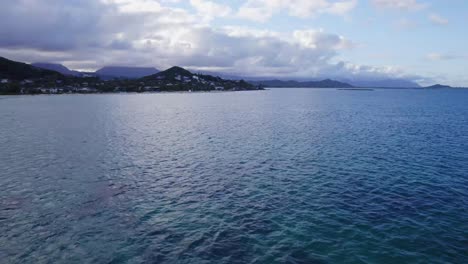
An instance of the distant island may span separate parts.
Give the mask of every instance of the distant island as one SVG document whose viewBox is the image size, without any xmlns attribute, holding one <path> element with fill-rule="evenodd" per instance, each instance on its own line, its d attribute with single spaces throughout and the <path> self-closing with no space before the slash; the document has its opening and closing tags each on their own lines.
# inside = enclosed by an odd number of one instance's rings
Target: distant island
<svg viewBox="0 0 468 264">
<path fill-rule="evenodd" d="M 269 88 L 326 88 L 349 89 L 354 88 L 354 90 L 361 89 L 359 90 L 378 89 L 387 89 L 391 88 L 396 89 L 406 89 L 410 88 L 417 89 L 450 89 L 455 88 L 447 85 L 438 84 L 434 85 L 425 87 L 415 87 L 411 86 L 407 87 L 402 87 L 397 85 L 394 87 L 386 86 L 388 87 L 376 86 L 358 86 L 352 85 L 348 83 L 329 79 L 327 79 L 320 81 L 303 81 L 303 82 L 291 80 L 288 81 L 276 80 L 250 81 L 250 83 L 264 87 Z"/>
<path fill-rule="evenodd" d="M 98 75 L 80 73 L 75 71 L 72 71 L 60 65 L 43 63 L 31 65 L 6 59 L 0 56 L 0 94 L 52 94 L 75 93 L 86 93 L 141 92 L 210 91 L 235 91 L 264 90 L 261 86 L 254 85 L 243 80 L 227 80 L 214 76 L 202 74 L 194 74 L 187 70 L 180 67 L 173 67 L 167 70 L 160 72 L 152 68 L 145 68 L 127 69 L 120 67 L 109 67 L 101 71 L 106 78 L 102 78 Z M 109 77 L 109 73 L 123 75 L 129 74 L 137 78 L 122 77 Z M 142 73 L 149 73 L 150 75 L 140 77 Z"/>
<path fill-rule="evenodd" d="M 435 84 L 437 85 L 434 85 L 430 86 L 424 88 L 428 89 L 452 89 L 453 87 L 447 85 Z"/>
<path fill-rule="evenodd" d="M 252 84 L 259 85 L 264 87 L 275 88 L 352 88 L 355 87 L 347 83 L 337 81 L 328 79 L 320 81 L 310 81 L 302 82 L 290 80 L 290 81 L 275 80 L 255 81 L 251 81 Z"/>
</svg>

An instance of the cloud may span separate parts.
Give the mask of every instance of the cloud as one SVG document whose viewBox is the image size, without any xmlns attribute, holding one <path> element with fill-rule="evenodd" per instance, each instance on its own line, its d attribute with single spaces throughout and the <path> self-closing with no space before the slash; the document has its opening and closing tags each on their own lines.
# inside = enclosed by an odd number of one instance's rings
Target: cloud
<svg viewBox="0 0 468 264">
<path fill-rule="evenodd" d="M 245 4 L 241 6 L 238 12 L 239 17 L 259 22 L 266 22 L 274 15 L 281 12 L 283 10 L 287 10 L 288 14 L 295 17 L 304 18 L 310 17 L 321 14 L 345 15 L 357 6 L 357 0 L 345 0 L 337 2 L 333 2 L 328 0 L 248 0 Z"/>
<path fill-rule="evenodd" d="M 414 21 L 406 18 L 402 18 L 394 22 L 395 27 L 399 29 L 406 30 L 416 29 L 415 28 L 419 25 Z"/>
<path fill-rule="evenodd" d="M 196 13 L 183 8 L 168 7 L 168 1 L 132 0 L 85 0 L 77 1 L 39 0 L 3 1 L 0 11 L 2 22 L 0 29 L 0 52 L 3 56 L 28 62 L 47 61 L 62 63 L 71 68 L 91 70 L 108 65 L 137 66 L 154 66 L 163 69 L 176 65 L 197 70 L 210 70 L 237 75 L 318 78 L 327 76 L 354 77 L 373 75 L 378 76 L 402 76 L 401 72 L 375 67 L 361 66 L 337 60 L 341 51 L 355 47 L 353 42 L 343 36 L 320 29 L 308 28 L 286 32 L 254 29 L 246 27 L 211 27 L 205 18 L 221 15 L 228 15 L 230 11 L 226 7 L 206 1 L 192 0 Z M 328 1 L 297 1 L 303 4 L 304 10 L 297 6 L 288 8 L 288 12 L 301 16 L 313 15 L 321 12 L 342 14 L 352 7 L 352 1 L 344 1 L 332 3 Z M 284 1 L 272 0 L 283 7 Z"/>
<path fill-rule="evenodd" d="M 216 17 L 225 17 L 231 14 L 232 10 L 229 6 L 224 5 L 216 3 L 211 1 L 201 0 L 190 0 L 190 4 L 197 10 L 198 14 L 199 14 L 204 17 L 207 21 L 211 20 Z"/>
<path fill-rule="evenodd" d="M 429 19 L 433 24 L 438 25 L 444 26 L 449 24 L 449 20 L 437 14 L 434 13 L 429 15 Z"/>
<path fill-rule="evenodd" d="M 158 31 L 159 39 L 154 45 L 146 47 L 149 53 L 164 54 L 172 63 L 197 69 L 215 68 L 223 72 L 243 71 L 243 74 L 277 74 L 281 75 L 294 74 L 301 70 L 305 74 L 312 74 L 325 65 L 337 54 L 337 50 L 344 48 L 349 45 L 345 38 L 319 30 L 309 30 L 295 31 L 291 34 L 285 34 L 261 32 L 253 30 L 234 28 L 225 28 L 218 30 L 207 27 L 172 27 L 169 31 Z M 183 45 L 174 45 L 174 43 L 183 43 Z"/>
<path fill-rule="evenodd" d="M 315 49 L 320 48 L 319 44 L 320 45 L 328 48 L 334 50 L 346 49 L 354 47 L 353 43 L 342 36 L 331 34 L 325 34 L 323 30 L 297 30 L 293 32 L 294 40 L 302 46 L 305 47 Z"/>
<path fill-rule="evenodd" d="M 468 57 L 468 56 L 458 55 L 449 54 L 435 53 L 430 53 L 426 55 L 426 58 L 432 61 L 446 61 L 462 59 L 467 59 Z"/>
<path fill-rule="evenodd" d="M 345 15 L 355 8 L 357 5 L 358 1 L 357 0 L 353 0 L 351 1 L 344 1 L 332 3 L 331 4 L 325 11 L 328 13 L 332 14 L 341 15 Z"/>
<path fill-rule="evenodd" d="M 0 12 L 0 16 L 2 20 L 2 27 L 0 27 L 0 46 L 15 48 L 34 48 L 42 51 L 93 50 L 129 47 L 143 35 L 151 33 L 153 29 L 162 28 L 166 25 L 179 25 L 196 23 L 198 18 L 181 9 L 163 7 L 158 1 L 146 0 L 85 0 L 75 1 L 45 0 L 37 1 L 24 0 L 20 1 L 7 1 L 3 3 Z"/>
<path fill-rule="evenodd" d="M 113 5 L 118 6 L 119 10 L 123 12 L 132 12 L 136 13 L 145 12 L 158 12 L 162 10 L 162 6 L 161 5 L 158 1 L 150 0 L 138 0 L 134 1 L 130 0 L 103 0 L 100 2 L 102 2 L 111 6 Z"/>
<path fill-rule="evenodd" d="M 2 7 L 0 13 L 2 24 L 0 28 L 0 45 L 10 47 L 32 47 L 44 50 L 65 50 L 76 47 L 88 46 L 89 47 L 98 46 L 98 43 L 109 37 L 97 34 L 104 31 L 109 32 L 109 30 L 105 30 L 106 24 L 101 19 L 101 15 L 105 16 L 109 12 L 101 2 L 89 1 L 83 1 L 84 4 L 74 1 L 64 5 L 57 1 L 48 0 L 50 1 L 10 1 L 2 2 Z"/>
<path fill-rule="evenodd" d="M 389 66 L 379 67 L 364 65 L 359 65 L 354 63 L 342 61 L 335 64 L 331 64 L 327 69 L 323 69 L 320 76 L 326 76 L 330 78 L 334 78 L 340 80 L 355 82 L 381 81 L 383 80 L 386 82 L 392 81 L 408 83 L 415 82 L 428 82 L 432 81 L 432 79 L 413 74 L 409 74 L 402 68 L 394 66 Z"/>
<path fill-rule="evenodd" d="M 379 8 L 386 9 L 409 10 L 409 11 L 420 10 L 425 8 L 429 5 L 418 2 L 418 0 L 371 0 L 374 5 L 375 6 Z"/>
</svg>

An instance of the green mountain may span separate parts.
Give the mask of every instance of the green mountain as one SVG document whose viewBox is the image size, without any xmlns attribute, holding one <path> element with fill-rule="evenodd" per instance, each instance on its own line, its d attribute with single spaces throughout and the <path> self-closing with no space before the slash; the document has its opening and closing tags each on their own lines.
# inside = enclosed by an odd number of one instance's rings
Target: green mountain
<svg viewBox="0 0 468 264">
<path fill-rule="evenodd" d="M 6 59 L 7 58 L 0 57 L 0 78 L 5 79 L 16 80 L 35 79 L 50 78 L 52 79 L 63 78 L 64 76 L 58 72 L 55 71 L 38 68 L 28 64 L 14 61 Z"/>
<path fill-rule="evenodd" d="M 241 80 L 228 80 L 209 75 L 199 74 L 195 74 L 183 68 L 176 66 L 166 70 L 140 79 L 141 83 L 150 89 L 154 89 L 172 91 L 199 91 L 222 90 L 257 90 L 261 88 Z"/>
<path fill-rule="evenodd" d="M 168 69 L 164 71 L 151 75 L 142 78 L 145 79 L 154 79 L 165 80 L 169 81 L 176 80 L 183 78 L 189 78 L 191 79 L 194 75 L 189 71 L 183 68 L 176 66 L 173 67 Z"/>
</svg>

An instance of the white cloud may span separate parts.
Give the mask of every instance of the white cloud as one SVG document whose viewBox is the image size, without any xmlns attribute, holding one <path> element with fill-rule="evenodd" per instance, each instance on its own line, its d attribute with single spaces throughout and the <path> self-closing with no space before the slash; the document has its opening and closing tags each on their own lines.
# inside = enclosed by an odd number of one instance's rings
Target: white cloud
<svg viewBox="0 0 468 264">
<path fill-rule="evenodd" d="M 121 12 L 136 12 L 134 13 L 143 12 L 158 12 L 162 10 L 162 7 L 159 1 L 149 0 L 101 0 L 104 4 L 113 5 L 117 6 Z"/>
<path fill-rule="evenodd" d="M 355 8 L 358 2 L 357 0 L 354 0 L 350 1 L 344 1 L 332 3 L 331 4 L 326 10 L 327 13 L 339 15 L 344 15 L 348 13 Z"/>
<path fill-rule="evenodd" d="M 402 18 L 394 22 L 395 25 L 398 29 L 407 30 L 413 29 L 417 27 L 418 26 L 416 22 L 412 20 L 406 18 Z"/>
<path fill-rule="evenodd" d="M 377 7 L 387 9 L 411 10 L 419 10 L 423 9 L 427 7 L 427 4 L 420 3 L 418 0 L 371 0 L 373 4 Z"/>
<path fill-rule="evenodd" d="M 352 48 L 353 44 L 342 36 L 335 35 L 331 34 L 327 34 L 322 30 L 297 30 L 293 32 L 293 39 L 303 47 L 308 48 L 317 49 L 321 49 L 325 48 L 333 50 L 338 50 Z"/>
<path fill-rule="evenodd" d="M 325 13 L 339 15 L 344 15 L 350 12 L 357 4 L 357 0 L 345 0 L 337 2 L 333 2 L 328 0 L 248 0 L 245 4 L 241 6 L 238 12 L 239 17 L 259 22 L 266 22 L 274 15 L 284 10 L 287 10 L 288 14 L 292 16 L 303 18 L 311 17 L 316 15 Z"/>
<path fill-rule="evenodd" d="M 190 4 L 197 10 L 198 14 L 205 18 L 208 21 L 216 17 L 224 17 L 230 15 L 232 11 L 230 7 L 225 5 L 219 4 L 211 1 L 201 0 L 190 0 Z"/>
<path fill-rule="evenodd" d="M 468 56 L 460 55 L 448 54 L 433 52 L 435 53 L 430 53 L 426 55 L 426 58 L 432 61 L 445 61 L 463 59 L 467 59 L 468 57 Z"/>
<path fill-rule="evenodd" d="M 440 25 L 444 26 L 449 24 L 449 20 L 437 14 L 434 13 L 429 15 L 429 19 L 432 23 L 436 25 Z"/>
</svg>

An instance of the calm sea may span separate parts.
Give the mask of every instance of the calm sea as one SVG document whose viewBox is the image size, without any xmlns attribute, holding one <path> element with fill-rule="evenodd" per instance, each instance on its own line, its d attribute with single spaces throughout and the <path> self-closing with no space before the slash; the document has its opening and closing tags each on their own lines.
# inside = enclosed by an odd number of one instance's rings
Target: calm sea
<svg viewBox="0 0 468 264">
<path fill-rule="evenodd" d="M 256 92 L 210 93 L 35 96 L 0 96 L 0 263 L 332 263 L 468 263 L 468 90 L 402 90 L 342 91 L 331 89 L 274 89 Z"/>
</svg>

